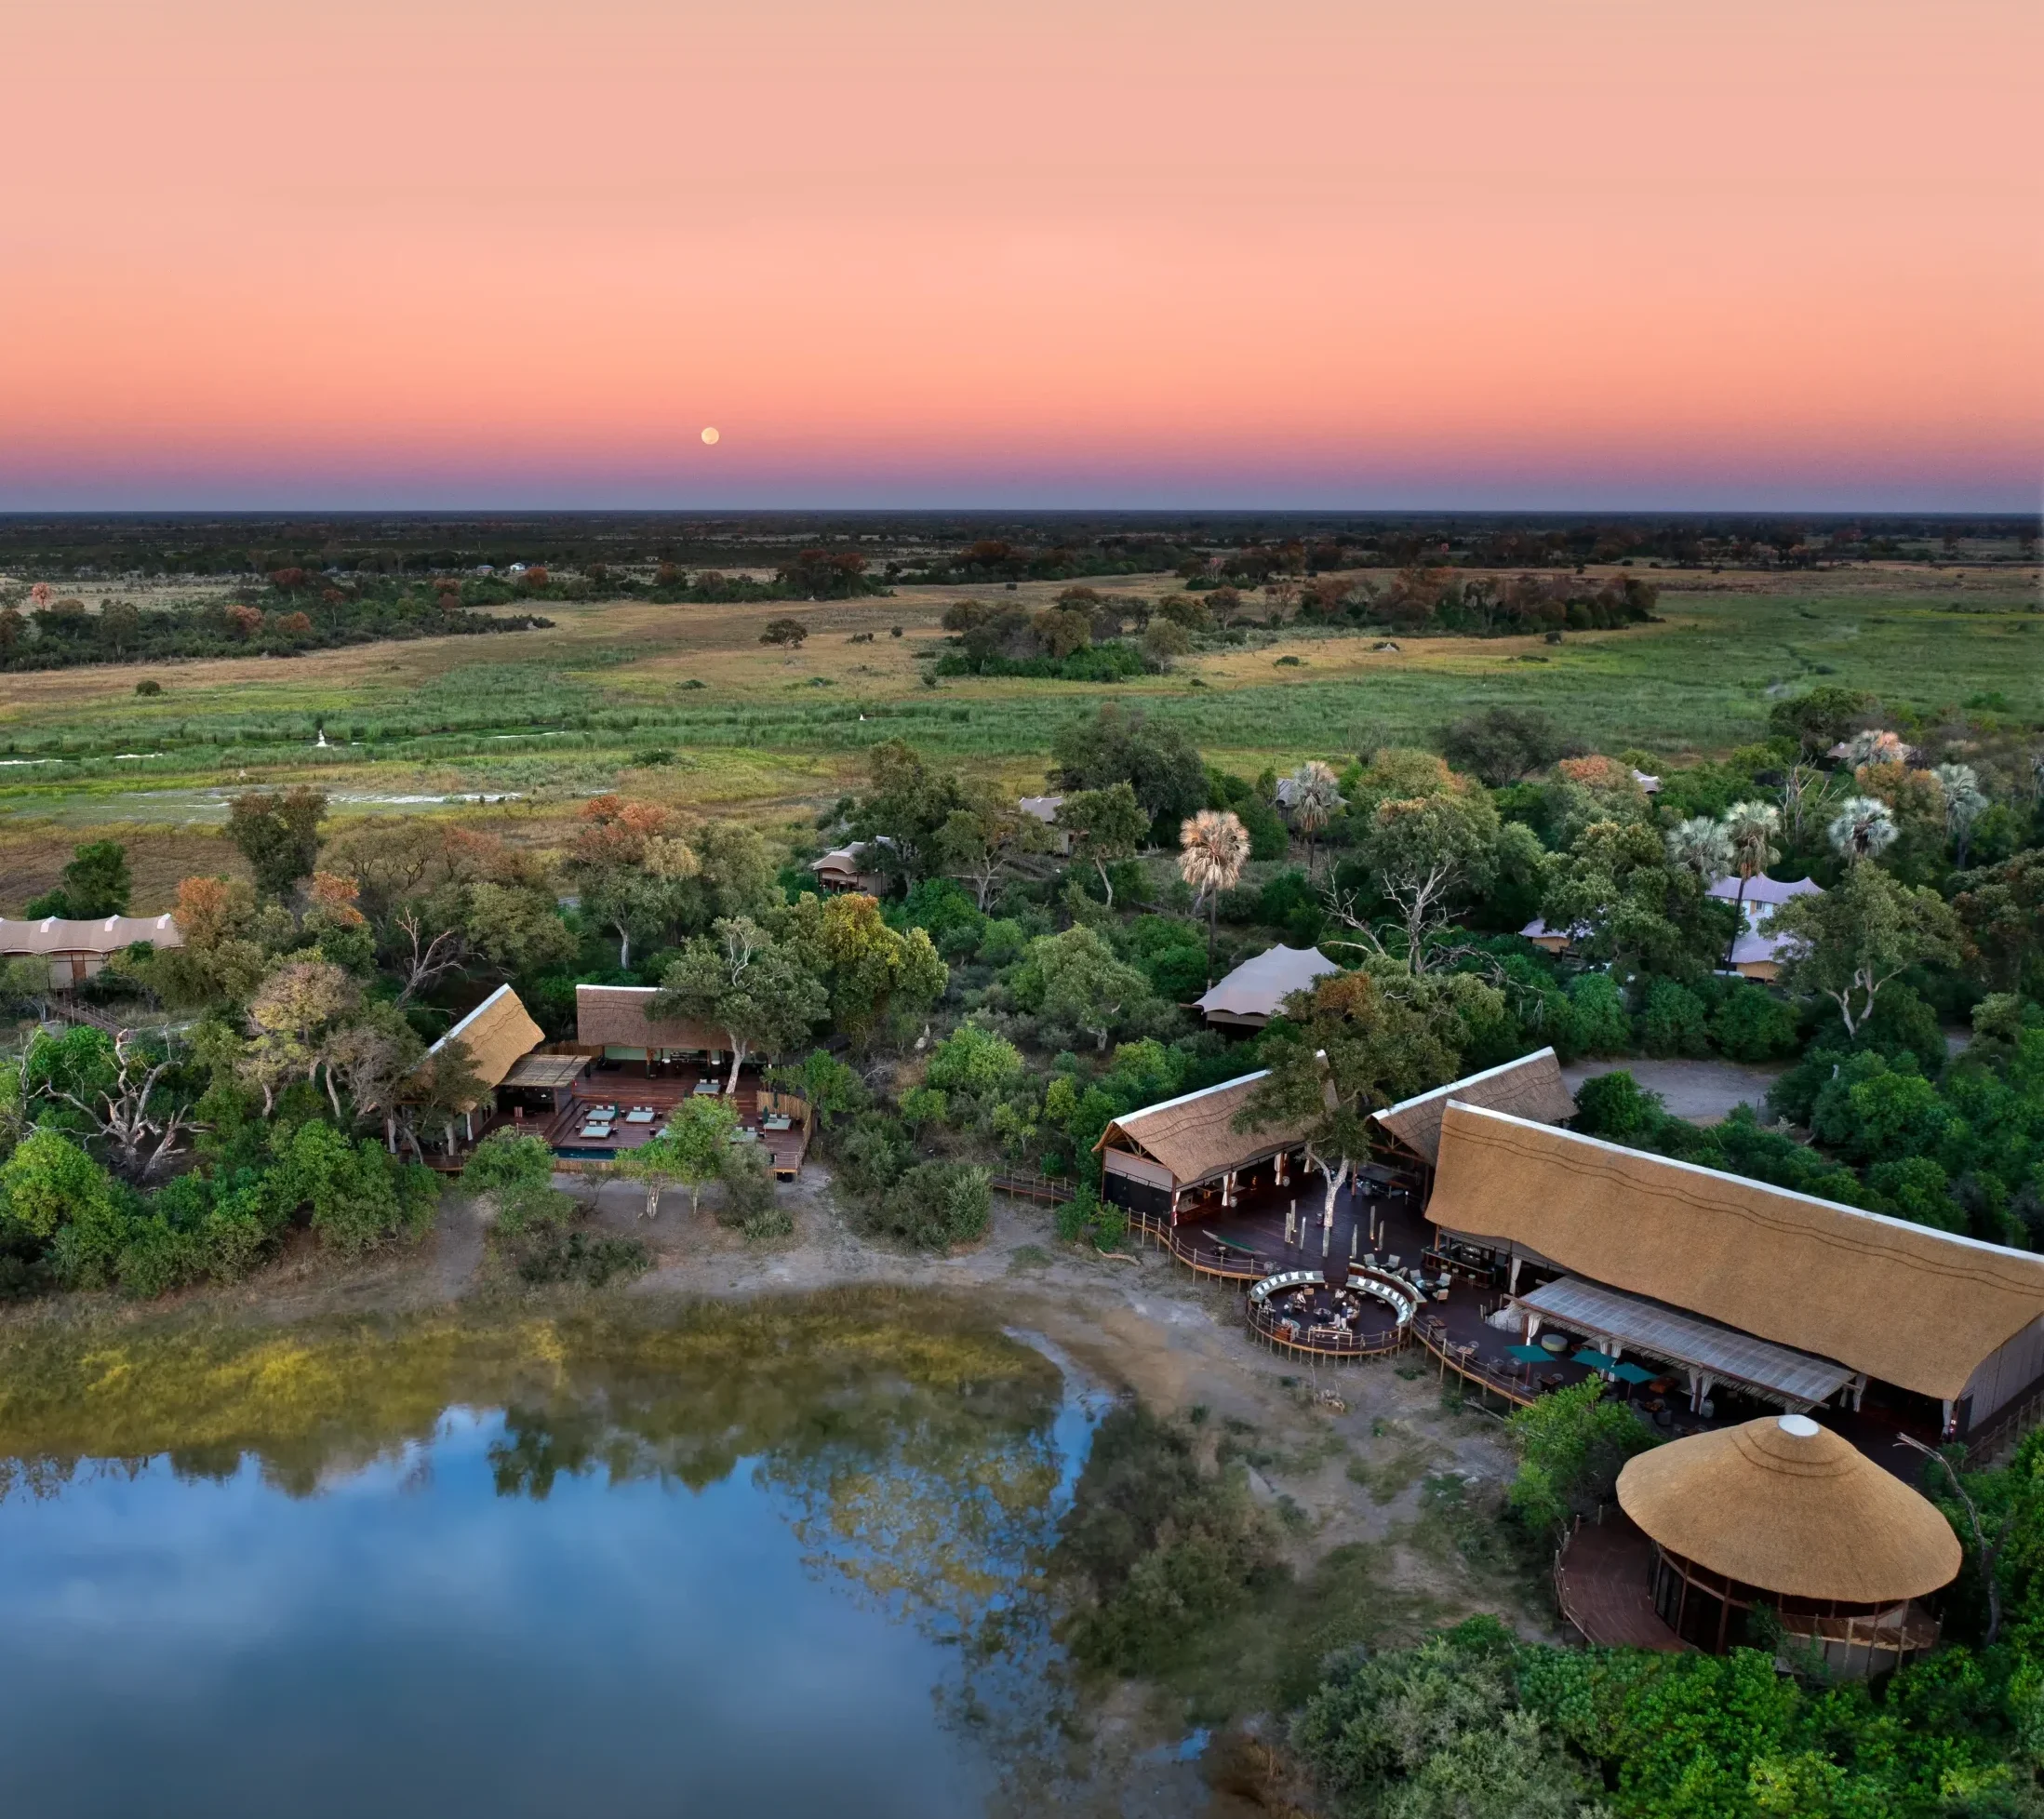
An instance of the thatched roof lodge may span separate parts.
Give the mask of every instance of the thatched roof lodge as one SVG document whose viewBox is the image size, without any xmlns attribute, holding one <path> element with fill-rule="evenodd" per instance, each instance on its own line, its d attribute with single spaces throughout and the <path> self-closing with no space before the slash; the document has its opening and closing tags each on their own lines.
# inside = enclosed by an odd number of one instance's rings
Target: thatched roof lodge
<svg viewBox="0 0 2044 1819">
<path fill-rule="evenodd" d="M 1549 1047 L 1400 1102 L 1373 1114 L 1373 1119 L 1396 1143 L 1432 1168 L 1437 1165 L 1442 1120 L 1450 1102 L 1478 1106 L 1545 1124 L 1558 1124 L 1575 1115 L 1577 1106 L 1564 1080 L 1555 1050 Z"/>
<path fill-rule="evenodd" d="M 1937 1625 L 1910 1603 L 1948 1585 L 1961 1566 L 1962 1549 L 1944 1517 L 1920 1494 L 1809 1417 L 1789 1413 L 1694 1436 L 1637 1455 L 1623 1467 L 1616 1485 L 1620 1507 L 1653 1545 L 1653 1603 L 1663 1621 L 1685 1642 L 1714 1652 L 1744 1641 L 1755 1607 L 1772 1606 L 1789 1633 L 1817 1647 L 1835 1669 L 1862 1673 L 1890 1665 L 1934 1642 Z"/>
<path fill-rule="evenodd" d="M 545 1037 L 510 985 L 501 985 L 430 1047 L 421 1064 L 422 1068 L 457 1041 L 466 1050 L 472 1068 L 484 1089 L 466 1110 L 488 1103 L 521 1060 L 543 1044 Z"/>
<path fill-rule="evenodd" d="M 1639 1151 L 1450 1099 L 1440 1120 L 1437 1175 L 1426 1213 L 1445 1245 L 1490 1258 L 1524 1320 L 1528 1344 L 1543 1322 L 1587 1339 L 1614 1359 L 1628 1350 L 1688 1373 L 1691 1409 L 1702 1410 L 1715 1385 L 1799 1414 L 1824 1403 L 1857 1411 L 1869 1395 L 1899 1425 L 1965 1437 L 2044 1377 L 2044 1255 L 2018 1251 Z"/>
<path fill-rule="evenodd" d="M 182 934 L 170 914 L 150 916 L 117 916 L 84 920 L 51 917 L 28 920 L 0 917 L 0 959 L 30 958 L 44 961 L 48 967 L 50 987 L 62 991 L 98 974 L 112 957 L 139 943 L 157 948 L 182 947 Z"/>
<path fill-rule="evenodd" d="M 576 988 L 577 1048 L 609 1060 L 648 1062 L 682 1055 L 705 1055 L 714 1062 L 721 1058 L 727 1039 L 722 1032 L 680 1017 L 654 1018 L 649 1013 L 657 993 L 655 987 L 578 984 Z"/>
<path fill-rule="evenodd" d="M 1292 1153 L 1300 1147 L 1303 1127 L 1272 1127 L 1259 1131 L 1236 1131 L 1233 1121 L 1268 1074 L 1267 1069 L 1122 1115 L 1108 1125 L 1095 1146 L 1102 1164 L 1102 1197 L 1130 1210 L 1178 1220 L 1184 1201 L 1234 1207 L 1253 1170 L 1268 1164 L 1275 1185 L 1284 1186 L 1294 1172 Z"/>
<path fill-rule="evenodd" d="M 1253 1029 L 1263 1027 L 1293 993 L 1309 989 L 1317 979 L 1343 970 L 1314 948 L 1297 949 L 1279 944 L 1240 964 L 1207 991 L 1195 1004 L 1209 1024 Z"/>
<path fill-rule="evenodd" d="M 821 890 L 828 895 L 856 892 L 878 896 L 886 893 L 889 881 L 886 874 L 871 869 L 869 862 L 869 848 L 863 844 L 852 844 L 828 852 L 810 863 L 809 868 Z"/>
</svg>

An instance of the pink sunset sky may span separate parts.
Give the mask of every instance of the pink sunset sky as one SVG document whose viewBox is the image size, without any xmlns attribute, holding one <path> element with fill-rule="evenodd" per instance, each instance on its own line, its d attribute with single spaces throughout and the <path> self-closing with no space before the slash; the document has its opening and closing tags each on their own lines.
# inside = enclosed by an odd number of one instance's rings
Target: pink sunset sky
<svg viewBox="0 0 2044 1819">
<path fill-rule="evenodd" d="M 0 509 L 320 505 L 1195 505 L 2031 509 L 2044 465 L 2043 245 L 2035 82 L 2044 34 L 2035 0 L 13 0 L 0 14 L 7 147 L 0 167 Z"/>
</svg>

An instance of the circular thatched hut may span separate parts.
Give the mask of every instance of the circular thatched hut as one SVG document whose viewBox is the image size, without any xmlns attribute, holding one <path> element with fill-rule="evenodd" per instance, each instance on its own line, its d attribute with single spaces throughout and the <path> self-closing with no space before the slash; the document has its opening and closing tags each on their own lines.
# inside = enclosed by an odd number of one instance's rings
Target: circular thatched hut
<svg viewBox="0 0 2044 1819">
<path fill-rule="evenodd" d="M 1836 1669 L 1864 1674 L 1892 1665 L 1935 1642 L 1937 1623 L 1911 1602 L 1946 1585 L 1959 1571 L 1963 1554 L 1947 1520 L 1933 1505 L 1840 1438 L 1803 1415 L 1783 1415 L 1686 1438 L 1632 1458 L 1619 1477 L 1617 1493 L 1622 1509 L 1655 1544 L 1654 1601 L 1663 1619 L 1686 1641 L 1713 1652 L 1744 1641 L 1755 1608 L 1771 1607 L 1789 1634 L 1819 1649 Z"/>
</svg>

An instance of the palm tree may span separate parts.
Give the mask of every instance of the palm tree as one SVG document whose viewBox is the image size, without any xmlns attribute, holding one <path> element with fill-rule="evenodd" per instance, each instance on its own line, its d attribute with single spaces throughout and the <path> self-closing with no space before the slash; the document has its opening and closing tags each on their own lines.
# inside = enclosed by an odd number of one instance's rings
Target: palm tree
<svg viewBox="0 0 2044 1819">
<path fill-rule="evenodd" d="M 1709 816 L 1697 816 L 1683 821 L 1663 836 L 1670 863 L 1694 871 L 1705 889 L 1728 873 L 1731 866 L 1731 854 L 1725 828 Z"/>
<path fill-rule="evenodd" d="M 1874 857 L 1890 846 L 1899 833 L 1889 806 L 1877 798 L 1857 795 L 1845 800 L 1827 828 L 1828 837 L 1835 850 L 1850 863 Z"/>
<path fill-rule="evenodd" d="M 1209 809 L 1186 819 L 1182 825 L 1179 868 L 1182 877 L 1196 890 L 1195 908 L 1201 894 L 1207 898 L 1209 912 L 1208 983 L 1211 985 L 1218 896 L 1239 881 L 1249 854 L 1249 834 L 1233 811 Z"/>
<path fill-rule="evenodd" d="M 1309 878 L 1316 870 L 1316 838 L 1345 801 L 1340 794 L 1337 775 L 1327 763 L 1311 759 L 1301 766 L 1289 780 L 1286 795 L 1293 823 L 1306 839 L 1309 850 Z"/>
<path fill-rule="evenodd" d="M 1956 863 L 1961 869 L 1965 868 L 1973 824 L 1988 806 L 1988 799 L 1981 787 L 1978 775 L 1973 767 L 1960 763 L 1945 763 L 1935 766 L 1932 772 L 1943 790 L 1947 831 L 1954 844 Z"/>
<path fill-rule="evenodd" d="M 1753 799 L 1733 804 L 1727 811 L 1721 824 L 1723 836 L 1740 882 L 1735 903 L 1735 921 L 1731 941 L 1727 949 L 1725 965 L 1730 968 L 1733 947 L 1743 930 L 1743 896 L 1750 881 L 1782 856 L 1771 841 L 1780 825 L 1780 811 L 1770 804 Z"/>
</svg>

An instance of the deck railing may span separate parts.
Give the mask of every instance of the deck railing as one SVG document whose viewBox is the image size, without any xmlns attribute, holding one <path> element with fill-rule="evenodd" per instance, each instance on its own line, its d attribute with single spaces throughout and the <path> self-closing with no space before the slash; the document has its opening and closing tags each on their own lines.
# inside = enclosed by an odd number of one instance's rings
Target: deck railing
<svg viewBox="0 0 2044 1819">
<path fill-rule="evenodd" d="M 989 1184 L 994 1191 L 1051 1205 L 1065 1203 L 1075 1197 L 1076 1184 L 1071 1177 L 1019 1170 L 1003 1170 L 993 1172 Z"/>
<path fill-rule="evenodd" d="M 1450 1371 L 1488 1395 L 1495 1393 L 1516 1407 L 1530 1407 L 1538 1398 L 1530 1385 L 1496 1371 L 1479 1361 L 1475 1344 L 1454 1343 L 1450 1338 L 1445 1322 L 1435 1317 L 1423 1316 L 1414 1324 L 1413 1332 L 1423 1347 L 1437 1358 L 1443 1379 Z"/>
<path fill-rule="evenodd" d="M 1128 1228 L 1141 1239 L 1164 1250 L 1200 1275 L 1233 1282 L 1252 1283 L 1287 1266 L 1283 1258 L 1266 1256 L 1247 1248 L 1199 1243 L 1196 1238 L 1158 1215 L 1130 1210 Z"/>
<path fill-rule="evenodd" d="M 1404 1348 L 1407 1329 L 1395 1326 L 1390 1331 L 1363 1333 L 1299 1326 L 1299 1322 L 1278 1316 L 1268 1305 L 1251 1301 L 1247 1309 L 1247 1324 L 1252 1336 L 1276 1350 L 1281 1349 L 1303 1355 L 1346 1359 L 1387 1356 Z"/>
</svg>

